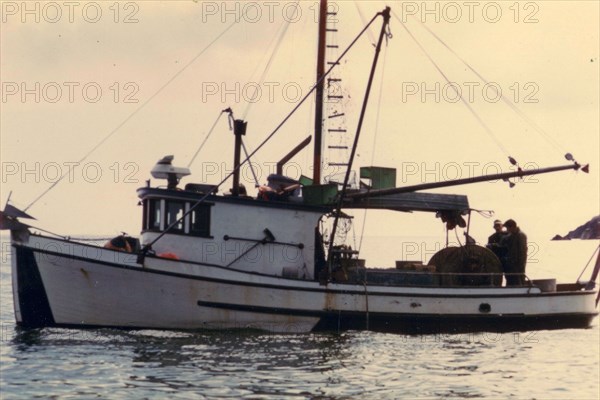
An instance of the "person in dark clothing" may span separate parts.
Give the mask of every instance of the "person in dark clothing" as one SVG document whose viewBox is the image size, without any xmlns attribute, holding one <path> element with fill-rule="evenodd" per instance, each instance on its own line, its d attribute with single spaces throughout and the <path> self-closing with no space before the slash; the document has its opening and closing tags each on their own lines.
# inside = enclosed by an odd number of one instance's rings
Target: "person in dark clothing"
<svg viewBox="0 0 600 400">
<path fill-rule="evenodd" d="M 522 232 L 515 221 L 510 219 L 503 224 L 507 228 L 508 234 L 502 241 L 506 248 L 506 264 L 503 266 L 507 282 L 507 286 L 520 286 L 525 284 L 525 269 L 527 258 L 527 237 L 524 232 Z"/>
<path fill-rule="evenodd" d="M 503 231 L 503 223 L 499 220 L 495 220 L 493 226 L 495 233 L 488 237 L 488 242 L 486 246 L 489 249 L 499 258 L 504 266 L 506 253 L 506 248 L 502 242 L 505 237 L 506 237 L 507 233 L 506 231 Z"/>
</svg>

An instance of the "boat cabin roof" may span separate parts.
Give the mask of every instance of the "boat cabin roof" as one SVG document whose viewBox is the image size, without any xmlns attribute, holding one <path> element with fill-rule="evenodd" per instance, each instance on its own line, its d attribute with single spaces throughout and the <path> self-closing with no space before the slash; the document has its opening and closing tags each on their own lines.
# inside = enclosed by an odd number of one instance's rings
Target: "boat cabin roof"
<svg viewBox="0 0 600 400">
<path fill-rule="evenodd" d="M 230 203 L 242 205 L 262 207 L 279 208 L 290 209 L 302 211 L 310 211 L 319 213 L 327 213 L 333 210 L 333 205 L 329 206 L 325 205 L 312 205 L 294 201 L 279 201 L 273 200 L 269 201 L 247 196 L 238 196 L 209 194 L 204 201 L 207 203 Z M 161 198 L 194 202 L 198 201 L 203 198 L 206 194 L 197 191 L 160 188 L 141 187 L 137 191 L 138 195 L 141 199 L 150 198 Z"/>
</svg>

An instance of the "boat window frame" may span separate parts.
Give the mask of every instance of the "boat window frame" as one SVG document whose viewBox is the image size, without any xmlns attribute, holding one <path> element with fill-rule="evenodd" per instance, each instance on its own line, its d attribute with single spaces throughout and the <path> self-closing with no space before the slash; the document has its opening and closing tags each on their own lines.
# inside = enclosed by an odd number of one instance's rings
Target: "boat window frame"
<svg viewBox="0 0 600 400">
<path fill-rule="evenodd" d="M 145 199 L 141 201 L 142 209 L 142 231 L 147 230 L 148 224 L 148 215 L 149 199 Z"/>
<path fill-rule="evenodd" d="M 143 221 L 143 231 L 161 232 L 164 228 L 164 203 L 163 199 L 157 198 L 146 198 L 143 203 L 143 210 L 144 214 Z M 158 206 L 158 218 L 154 218 L 156 217 L 157 204 Z"/>
<path fill-rule="evenodd" d="M 186 234 L 196 237 L 213 238 L 211 234 L 212 207 L 215 204 L 211 203 L 202 203 L 197 206 L 192 212 L 190 212 L 186 218 L 188 219 L 186 225 Z M 201 231 L 200 230 L 196 231 L 192 229 L 193 227 L 193 220 L 195 215 L 198 215 L 198 212 L 202 212 L 206 213 L 203 215 L 206 228 Z M 191 209 L 190 203 L 187 203 L 187 210 Z"/>
<path fill-rule="evenodd" d="M 168 221 L 169 213 L 168 214 L 170 204 L 177 204 L 181 206 L 180 210 L 182 215 L 186 213 L 187 207 L 187 203 L 183 200 L 167 199 L 163 199 L 164 211 L 162 221 L 162 226 L 161 231 L 164 231 L 171 223 L 176 221 L 180 218 L 179 211 L 172 222 Z M 179 233 L 181 234 L 186 232 L 186 225 L 187 215 L 181 222 L 181 227 L 179 228 L 175 226 L 169 230 L 169 233 Z"/>
<path fill-rule="evenodd" d="M 211 235 L 212 225 L 212 208 L 216 204 L 208 201 L 198 205 L 191 213 L 190 210 L 195 203 L 186 199 L 150 197 L 142 199 L 143 216 L 142 219 L 142 232 L 163 232 L 167 229 L 169 225 L 167 212 L 170 204 L 176 203 L 182 206 L 181 210 L 185 215 L 183 220 L 181 229 L 174 227 L 167 233 L 178 235 L 183 235 L 201 238 L 215 238 Z M 194 229 L 193 224 L 193 220 L 197 217 L 201 218 L 200 224 L 203 229 Z M 160 220 L 156 221 L 155 216 L 158 216 Z"/>
</svg>

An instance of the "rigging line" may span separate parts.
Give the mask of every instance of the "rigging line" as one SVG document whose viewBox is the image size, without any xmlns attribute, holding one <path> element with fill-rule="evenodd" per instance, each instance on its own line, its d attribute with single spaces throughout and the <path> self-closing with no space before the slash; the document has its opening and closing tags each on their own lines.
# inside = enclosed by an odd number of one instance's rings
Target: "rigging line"
<svg viewBox="0 0 600 400">
<path fill-rule="evenodd" d="M 54 236 L 67 240 L 69 239 L 69 236 L 63 235 L 58 234 L 41 228 L 30 225 L 26 225 L 29 227 Z"/>
<path fill-rule="evenodd" d="M 384 85 L 385 79 L 385 68 L 387 63 L 387 59 L 388 49 L 386 45 L 383 56 L 383 57 L 380 86 L 379 91 L 375 124 L 373 139 L 371 159 L 370 165 L 373 165 L 375 156 L 375 150 L 378 132 L 380 118 L 381 106 Z M 366 227 L 367 213 L 371 197 L 367 197 L 366 203 L 366 207 L 363 214 L 363 222 L 361 230 L 359 245 L 357 250 L 361 251 L 364 236 L 364 232 Z M 367 188 L 367 193 L 370 193 L 371 187 Z M 359 177 L 359 183 L 360 181 L 360 175 Z"/>
<path fill-rule="evenodd" d="M 113 237 L 107 237 L 87 238 L 82 238 L 67 236 L 68 240 L 78 241 L 83 242 L 89 242 L 102 241 L 106 241 L 114 239 L 114 235 Z"/>
<path fill-rule="evenodd" d="M 189 162 L 186 168 L 190 168 L 195 159 L 200 152 L 211 135 L 222 115 L 224 111 L 221 111 L 207 134 L 202 142 Z"/>
<path fill-rule="evenodd" d="M 279 34 L 275 36 L 268 46 L 267 49 L 271 48 L 272 44 L 276 41 L 275 45 L 258 81 L 258 85 L 263 83 L 281 44 L 289 28 L 291 19 L 286 18 L 278 30 L 280 30 Z M 246 120 L 251 107 L 256 101 L 257 89 L 255 85 L 253 93 L 249 98 L 253 101 L 248 101 L 241 119 Z M 260 185 L 259 183 L 251 162 L 249 162 L 250 167 L 254 178 L 256 187 Z M 251 80 L 258 70 L 260 65 L 259 62 L 251 75 Z M 247 158 L 248 152 L 243 140 L 242 143 L 242 147 Z M 297 1 L 295 5 L 299 5 Z M 267 54 L 265 50 L 265 55 Z"/>
<path fill-rule="evenodd" d="M 475 209 L 471 208 L 470 211 L 474 211 L 476 212 L 483 217 L 488 219 L 494 216 L 494 211 L 490 210 L 483 210 Z"/>
<path fill-rule="evenodd" d="M 458 92 L 455 86 L 449 79 L 429 54 L 417 40 L 397 15 L 393 13 L 394 16 L 421 50 L 454 91 L 458 97 L 488 134 L 498 147 L 500 149 L 504 152 L 506 156 L 509 156 L 509 152 L 507 150 L 498 139 L 493 132 L 489 127 L 464 98 L 461 93 Z"/>
<path fill-rule="evenodd" d="M 289 28 L 291 19 L 286 18 L 282 25 L 281 31 L 267 63 L 264 68 L 258 81 L 259 86 L 263 82 L 269 70 L 283 40 Z M 256 87 L 254 87 L 254 91 L 250 98 L 253 101 L 249 101 L 242 115 L 242 119 L 245 121 L 251 107 L 256 101 L 255 97 L 257 93 Z M 254 71 L 252 75 L 253 76 L 256 71 Z M 298 2 L 295 3 L 298 5 Z M 298 10 L 298 7 L 295 9 Z"/>
<path fill-rule="evenodd" d="M 458 229 L 456 228 L 454 228 L 456 238 L 458 242 L 460 248 L 463 248 L 463 246 L 458 235 Z"/>
<path fill-rule="evenodd" d="M 249 161 L 248 164 L 252 173 L 255 183 L 255 187 L 259 187 L 260 185 L 255 171 L 251 161 Z M 248 152 L 243 140 L 241 142 L 242 148 L 246 157 L 250 160 L 250 156 L 248 154 Z"/>
<path fill-rule="evenodd" d="M 79 164 L 85 160 L 111 137 L 122 127 L 137 114 L 172 82 L 179 76 L 205 52 L 218 40 L 236 24 L 238 23 L 235 21 L 231 24 L 218 35 L 205 47 L 167 81 L 155 92 L 106 136 L 99 142 L 78 161 Z M 44 191 L 27 206 L 23 211 L 26 211 L 44 196 L 69 174 L 71 172 L 69 169 L 64 173 Z"/>
<path fill-rule="evenodd" d="M 272 36 L 271 40 L 267 46 L 265 47 L 265 51 L 261 59 L 256 65 L 254 69 L 250 75 L 250 79 L 252 79 L 257 73 L 261 64 L 263 59 L 268 55 L 269 49 L 271 49 L 273 45 L 282 34 L 282 31 L 286 25 L 286 21 L 284 21 L 277 29 L 276 34 Z M 272 50 L 271 53 L 271 57 L 273 53 L 273 51 Z"/>
<path fill-rule="evenodd" d="M 366 330 L 369 330 L 369 304 L 368 289 L 367 282 L 366 278 L 363 282 L 365 295 L 365 305 L 366 311 L 365 309 L 366 315 L 365 313 L 366 321 Z"/>
<path fill-rule="evenodd" d="M 358 1 L 353 2 L 356 8 L 360 18 L 363 25 L 366 23 L 366 19 L 361 9 Z M 375 36 L 371 30 L 370 29 L 367 33 L 370 41 L 374 46 L 376 44 L 376 40 Z"/>
<path fill-rule="evenodd" d="M 276 40 L 276 43 L 266 64 L 264 70 L 263 70 L 257 83 L 259 85 L 263 83 L 277 52 L 290 25 L 291 20 L 286 18 L 279 28 L 279 34 L 274 37 L 267 47 L 267 51 Z M 254 85 L 254 90 L 250 98 L 252 100 L 247 102 L 246 108 L 243 113 L 241 119 L 246 120 L 251 107 L 256 101 L 257 89 Z M 257 188 L 260 184 L 259 183 L 251 162 L 249 163 L 255 182 Z M 258 63 L 251 75 L 250 79 L 254 77 L 259 68 L 260 63 Z M 242 143 L 242 147 L 247 158 L 248 156 L 248 152 L 243 140 Z M 267 54 L 265 50 L 265 55 Z"/>
<path fill-rule="evenodd" d="M 365 27 L 360 32 L 347 47 L 338 58 L 335 62 L 312 87 L 307 93 L 265 139 L 260 143 L 258 147 L 247 156 L 238 166 L 228 173 L 226 177 L 221 180 L 215 187 L 216 190 L 224 183 L 237 171 L 275 135 L 280 129 L 292 116 L 315 90 L 318 84 L 322 82 L 339 63 L 370 26 L 379 16 L 382 13 L 377 13 Z M 144 256 L 150 248 L 167 233 L 180 223 L 181 221 L 209 197 L 212 194 L 209 192 L 203 196 L 194 204 L 179 218 L 172 223 L 141 250 Z"/>
<path fill-rule="evenodd" d="M 600 245 L 598 246 L 597 246 L 592 255 L 586 264 L 584 268 L 578 277 L 576 281 L 576 282 L 580 282 L 579 281 L 587 269 L 587 268 L 590 264 L 590 263 L 596 254 L 600 249 Z"/>
<path fill-rule="evenodd" d="M 566 151 L 564 147 L 548 133 L 531 119 L 502 93 L 500 92 L 499 94 L 504 103 L 505 103 L 515 112 L 535 129 L 535 130 L 561 153 Z M 485 83 L 488 84 L 491 83 L 485 78 L 468 63 L 447 44 L 434 32 L 421 21 L 419 21 L 423 27 L 455 56 L 467 67 Z"/>
</svg>

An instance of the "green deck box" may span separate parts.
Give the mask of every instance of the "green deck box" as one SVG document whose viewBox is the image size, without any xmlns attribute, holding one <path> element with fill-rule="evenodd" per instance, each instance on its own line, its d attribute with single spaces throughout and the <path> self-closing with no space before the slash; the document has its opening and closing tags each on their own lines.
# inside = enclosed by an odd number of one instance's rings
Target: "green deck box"
<svg viewBox="0 0 600 400">
<path fill-rule="evenodd" d="M 378 167 L 373 166 L 369 167 L 360 167 L 360 179 L 371 179 L 371 189 L 381 189 L 392 188 L 396 187 L 396 169 L 394 168 Z"/>
<path fill-rule="evenodd" d="M 329 184 L 304 186 L 302 189 L 302 193 L 305 204 L 314 205 L 329 205 L 334 203 L 337 195 L 338 189 L 338 185 L 334 183 Z"/>
</svg>

